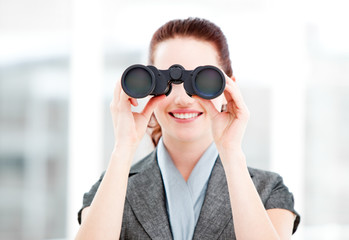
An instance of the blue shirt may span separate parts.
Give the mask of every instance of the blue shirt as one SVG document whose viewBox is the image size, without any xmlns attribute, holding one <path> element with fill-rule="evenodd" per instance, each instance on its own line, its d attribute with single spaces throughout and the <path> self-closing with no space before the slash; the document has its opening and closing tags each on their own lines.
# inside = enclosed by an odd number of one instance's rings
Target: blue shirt
<svg viewBox="0 0 349 240">
<path fill-rule="evenodd" d="M 173 237 L 174 240 L 188 240 L 193 238 L 194 231 L 205 196 L 208 181 L 215 162 L 218 156 L 218 152 L 214 143 L 211 144 L 195 166 L 186 182 L 179 171 L 174 164 L 161 138 L 159 141 L 157 149 L 157 158 L 164 184 L 166 196 L 166 205 Z"/>
</svg>

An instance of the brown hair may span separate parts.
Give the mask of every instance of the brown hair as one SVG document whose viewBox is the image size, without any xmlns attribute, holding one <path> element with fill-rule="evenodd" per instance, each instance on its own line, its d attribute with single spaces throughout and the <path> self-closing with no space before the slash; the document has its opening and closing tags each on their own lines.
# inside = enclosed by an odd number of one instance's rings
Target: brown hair
<svg viewBox="0 0 349 240">
<path fill-rule="evenodd" d="M 189 18 L 185 19 L 181 19 L 173 20 L 168 22 L 162 26 L 154 33 L 150 43 L 149 52 L 149 64 L 154 64 L 154 54 L 156 50 L 157 45 L 162 42 L 169 39 L 177 37 L 191 37 L 212 43 L 215 47 L 217 51 L 220 65 L 225 73 L 230 77 L 232 77 L 232 70 L 227 41 L 223 33 L 219 27 L 213 23 L 207 20 L 198 18 Z M 148 126 L 151 130 L 151 133 L 150 133 L 154 146 L 157 146 L 159 140 L 162 135 L 161 128 L 156 119 L 154 113 L 150 122 Z"/>
</svg>

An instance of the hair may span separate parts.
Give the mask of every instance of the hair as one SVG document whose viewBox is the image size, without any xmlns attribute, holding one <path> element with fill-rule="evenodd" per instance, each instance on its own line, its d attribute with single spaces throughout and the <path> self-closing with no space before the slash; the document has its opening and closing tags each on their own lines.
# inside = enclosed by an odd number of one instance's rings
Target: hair
<svg viewBox="0 0 349 240">
<path fill-rule="evenodd" d="M 205 19 L 197 18 L 189 18 L 185 19 L 180 19 L 172 20 L 168 22 L 162 26 L 154 33 L 150 43 L 149 52 L 149 64 L 154 64 L 154 57 L 158 44 L 164 41 L 178 37 L 184 37 L 193 38 L 211 43 L 212 43 L 216 50 L 218 54 L 218 61 L 223 71 L 230 77 L 233 75 L 229 53 L 227 41 L 225 36 L 222 31 L 218 26 L 211 22 Z M 150 134 L 154 146 L 157 146 L 159 140 L 162 135 L 161 128 L 156 119 L 154 113 L 148 126 L 151 131 Z"/>
</svg>

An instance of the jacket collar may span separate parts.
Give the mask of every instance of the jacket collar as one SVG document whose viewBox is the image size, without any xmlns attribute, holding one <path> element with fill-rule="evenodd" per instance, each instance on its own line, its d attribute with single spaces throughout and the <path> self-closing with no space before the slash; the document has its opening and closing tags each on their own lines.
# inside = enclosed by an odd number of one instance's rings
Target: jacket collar
<svg viewBox="0 0 349 240">
<path fill-rule="evenodd" d="M 156 150 L 132 167 L 130 171 L 127 194 L 126 198 L 140 223 L 148 234 L 153 239 L 172 239 L 172 236 L 166 206 L 166 198 L 160 170 L 157 163 L 156 156 Z M 220 235 L 228 223 L 232 218 L 232 214 L 228 189 L 226 178 L 223 166 L 219 156 L 213 168 L 208 184 L 206 195 L 197 224 L 194 233 L 193 239 L 217 239 Z M 253 178 L 253 169 L 249 169 L 250 175 Z"/>
<path fill-rule="evenodd" d="M 223 167 L 219 157 L 218 157 L 213 169 L 208 183 L 206 195 L 195 230 L 193 239 L 217 239 L 220 235 L 224 228 L 227 224 L 232 218 L 232 213 L 230 205 L 230 201 L 226 179 Z"/>
<path fill-rule="evenodd" d="M 219 155 L 218 157 L 212 171 L 208 184 L 205 198 L 200 214 L 194 233 L 193 239 L 217 239 L 225 228 L 230 220 L 232 219 L 232 212 L 227 182 L 225 172 L 221 161 Z M 249 173 L 252 179 L 253 175 L 253 170 L 249 168 Z M 234 229 L 235 228 L 231 229 L 233 236 L 234 232 Z"/>
<path fill-rule="evenodd" d="M 156 159 L 156 151 L 154 151 L 131 168 L 126 198 L 135 214 L 138 220 L 150 237 L 152 239 L 172 239 L 172 236 L 166 208 L 166 197 L 160 171 Z"/>
</svg>

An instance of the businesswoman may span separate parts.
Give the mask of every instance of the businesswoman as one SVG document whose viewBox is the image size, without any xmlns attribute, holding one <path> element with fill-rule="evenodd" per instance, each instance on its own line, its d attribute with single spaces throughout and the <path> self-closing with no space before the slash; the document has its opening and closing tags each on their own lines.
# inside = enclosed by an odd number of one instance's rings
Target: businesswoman
<svg viewBox="0 0 349 240">
<path fill-rule="evenodd" d="M 81 224 L 76 239 L 215 239 L 254 239 L 258 240 L 287 239 L 296 231 L 300 217 L 294 209 L 293 195 L 289 191 L 278 174 L 247 167 L 241 144 L 249 117 L 249 112 L 246 106 L 232 71 L 226 39 L 219 27 L 205 19 L 190 18 L 182 20 L 173 20 L 160 27 L 154 34 L 150 44 L 149 63 L 160 69 L 167 69 L 174 64 L 179 64 L 189 71 L 199 66 L 212 65 L 221 69 L 224 73 L 226 84 L 223 94 L 211 100 L 204 99 L 197 96 L 188 96 L 182 84 L 172 85 L 172 92 L 167 96 L 162 95 L 151 98 L 141 113 L 131 112 L 131 105 L 138 106 L 137 100 L 128 96 L 122 89 L 120 81 L 116 84 L 110 108 L 114 125 L 115 145 L 107 168 L 100 178 L 84 196 L 82 209 L 78 212 L 78 219 Z M 135 151 L 147 129 L 151 118 L 151 136 L 156 147 L 152 153 L 131 167 Z"/>
</svg>

